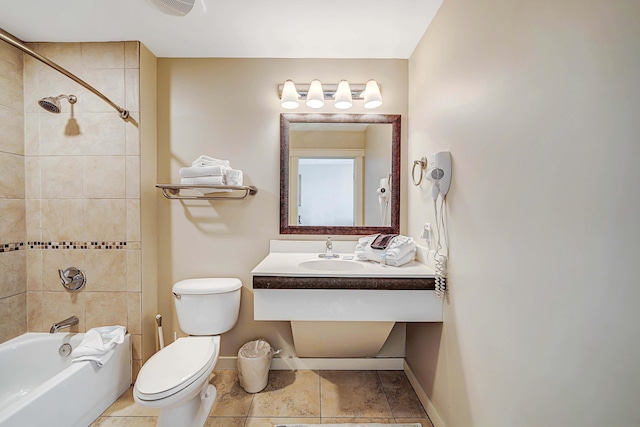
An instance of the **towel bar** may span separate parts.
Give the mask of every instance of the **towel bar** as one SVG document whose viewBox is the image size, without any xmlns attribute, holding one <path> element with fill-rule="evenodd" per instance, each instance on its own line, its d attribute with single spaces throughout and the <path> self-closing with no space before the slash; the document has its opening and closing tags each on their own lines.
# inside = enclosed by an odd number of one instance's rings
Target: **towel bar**
<svg viewBox="0 0 640 427">
<path fill-rule="evenodd" d="M 241 200 L 250 195 L 255 195 L 258 189 L 254 186 L 238 186 L 216 185 L 189 185 L 167 184 L 156 184 L 156 187 L 161 189 L 163 196 L 169 199 L 196 200 Z M 244 194 L 236 196 L 232 195 L 220 195 L 220 193 L 215 193 L 217 195 L 212 195 L 214 193 L 210 193 L 198 195 L 185 195 L 181 194 L 181 190 L 198 190 L 201 192 L 208 190 L 232 190 L 231 193 L 235 191 L 244 191 Z"/>
</svg>

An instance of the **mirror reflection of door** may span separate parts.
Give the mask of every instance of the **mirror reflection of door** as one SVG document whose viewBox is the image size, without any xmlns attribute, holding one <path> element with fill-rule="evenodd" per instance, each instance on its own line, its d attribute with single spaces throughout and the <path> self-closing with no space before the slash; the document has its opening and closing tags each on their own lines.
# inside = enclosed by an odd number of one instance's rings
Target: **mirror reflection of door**
<svg viewBox="0 0 640 427">
<path fill-rule="evenodd" d="M 289 135 L 289 185 L 288 224 L 292 226 L 379 226 L 388 224 L 388 216 L 381 216 L 389 210 L 388 204 L 382 206 L 377 192 L 381 178 L 388 176 L 391 171 L 391 149 L 390 145 L 392 128 L 391 124 L 349 123 L 291 123 Z"/>
<path fill-rule="evenodd" d="M 340 226 L 354 226 L 356 214 L 354 179 L 355 171 L 355 158 L 298 158 L 298 225 L 309 226 L 321 225 Z"/>
</svg>

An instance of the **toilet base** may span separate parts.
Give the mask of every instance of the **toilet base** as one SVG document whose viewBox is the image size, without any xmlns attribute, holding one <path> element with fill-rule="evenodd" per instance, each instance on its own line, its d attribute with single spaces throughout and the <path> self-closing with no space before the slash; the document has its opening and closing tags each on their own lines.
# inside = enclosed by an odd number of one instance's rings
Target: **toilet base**
<svg viewBox="0 0 640 427">
<path fill-rule="evenodd" d="M 181 404 L 161 409 L 156 426 L 159 427 L 174 427 L 178 426 L 191 427 L 203 427 L 207 419 L 216 397 L 217 391 L 215 387 L 207 382 L 205 382 L 205 386 L 192 398 Z"/>
</svg>

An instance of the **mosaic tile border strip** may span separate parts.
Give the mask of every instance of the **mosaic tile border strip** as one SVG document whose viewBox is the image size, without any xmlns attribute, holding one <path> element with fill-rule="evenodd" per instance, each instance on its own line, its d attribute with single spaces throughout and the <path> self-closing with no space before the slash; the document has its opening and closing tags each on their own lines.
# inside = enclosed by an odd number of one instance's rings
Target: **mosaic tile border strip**
<svg viewBox="0 0 640 427">
<path fill-rule="evenodd" d="M 8 243 L 0 245 L 0 253 L 17 251 L 26 248 L 24 242 L 19 242 L 17 243 Z"/>
<path fill-rule="evenodd" d="M 28 242 L 4 243 L 0 243 L 0 253 L 11 252 L 28 249 L 42 249 L 46 250 L 65 249 L 95 249 L 124 250 L 128 249 L 137 250 L 141 249 L 141 241 L 65 241 L 59 242 L 51 241 L 47 242 L 33 241 Z"/>
<path fill-rule="evenodd" d="M 57 242 L 53 241 L 47 242 L 37 242 L 27 242 L 29 249 L 103 249 L 127 249 L 127 241 L 67 241 Z"/>
</svg>

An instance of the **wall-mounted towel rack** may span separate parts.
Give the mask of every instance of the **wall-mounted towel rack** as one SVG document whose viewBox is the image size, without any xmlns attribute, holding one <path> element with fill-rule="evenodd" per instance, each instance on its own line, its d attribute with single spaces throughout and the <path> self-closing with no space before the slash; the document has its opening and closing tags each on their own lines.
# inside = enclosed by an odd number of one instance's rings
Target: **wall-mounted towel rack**
<svg viewBox="0 0 640 427">
<path fill-rule="evenodd" d="M 163 196 L 169 199 L 196 200 L 241 200 L 250 195 L 255 195 L 258 189 L 254 186 L 241 186 L 219 185 L 190 185 L 168 184 L 157 184 L 156 187 L 161 189 Z M 184 190 L 194 190 L 204 194 L 197 195 L 189 194 L 180 194 Z M 229 192 L 213 192 L 213 190 L 232 190 Z M 241 191 L 245 193 L 238 195 L 235 191 Z M 207 190 L 212 191 L 207 194 Z"/>
</svg>

